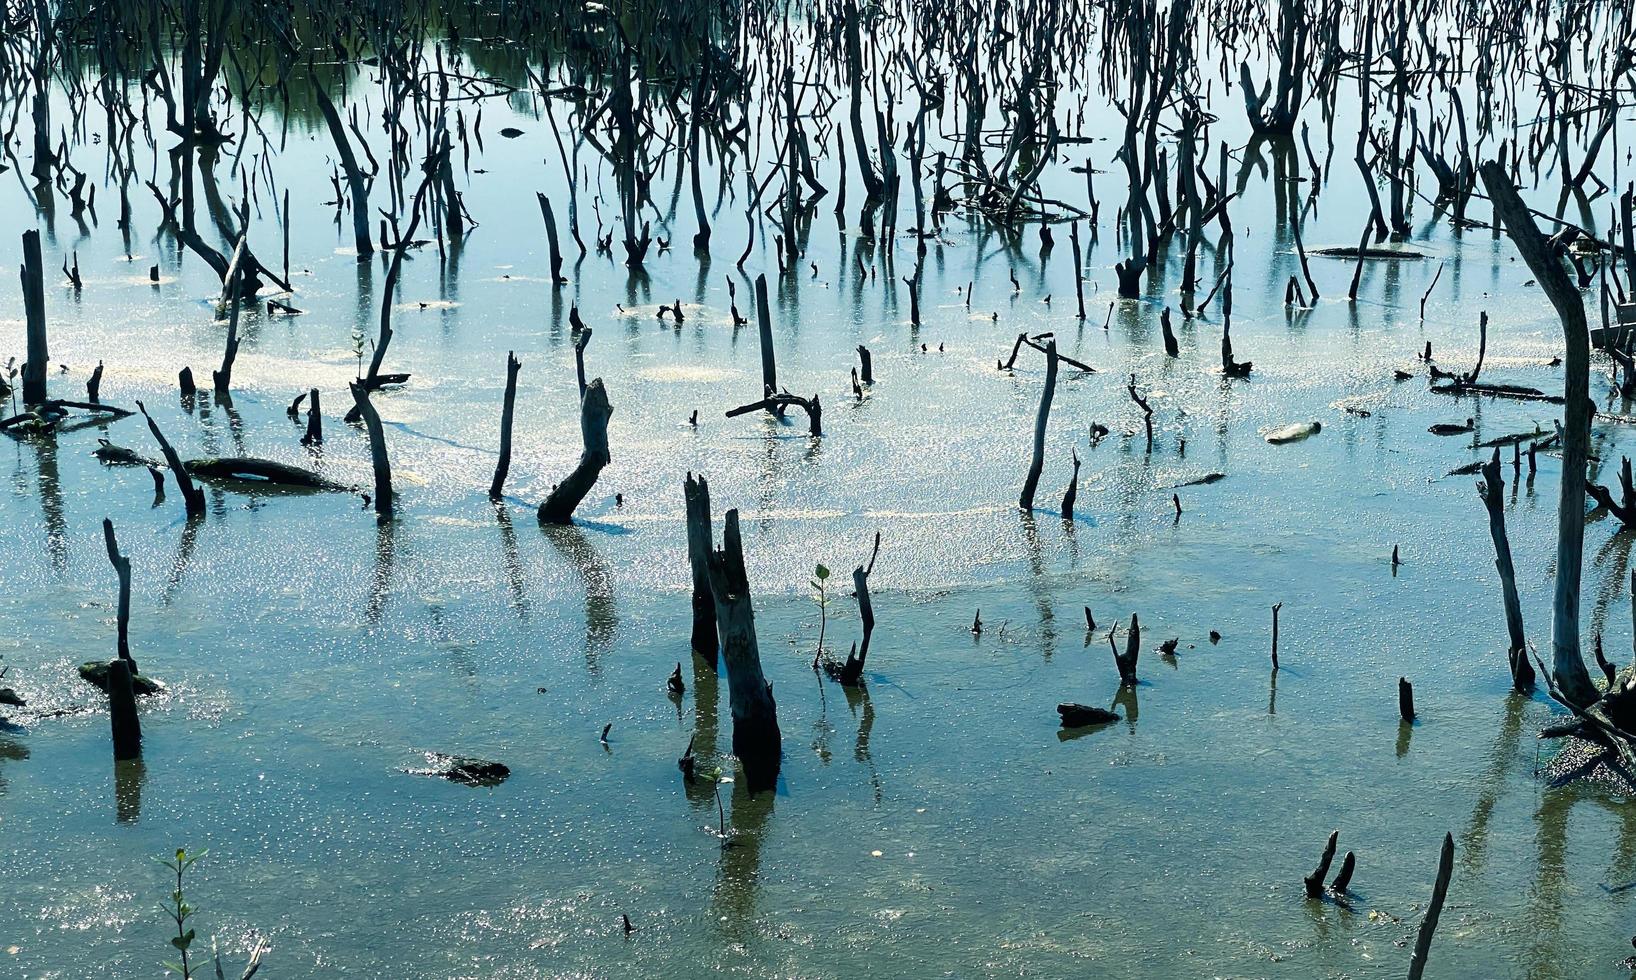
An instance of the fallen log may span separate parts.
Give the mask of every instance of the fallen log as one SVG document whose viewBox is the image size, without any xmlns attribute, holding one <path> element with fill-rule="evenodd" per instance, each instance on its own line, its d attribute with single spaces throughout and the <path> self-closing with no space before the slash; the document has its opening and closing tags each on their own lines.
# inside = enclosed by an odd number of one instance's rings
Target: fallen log
<svg viewBox="0 0 1636 980">
<path fill-rule="evenodd" d="M 350 491 L 356 488 L 335 482 L 308 469 L 272 460 L 252 457 L 220 457 L 188 460 L 184 464 L 192 475 L 201 480 L 253 482 L 285 487 L 326 491 Z"/>
</svg>

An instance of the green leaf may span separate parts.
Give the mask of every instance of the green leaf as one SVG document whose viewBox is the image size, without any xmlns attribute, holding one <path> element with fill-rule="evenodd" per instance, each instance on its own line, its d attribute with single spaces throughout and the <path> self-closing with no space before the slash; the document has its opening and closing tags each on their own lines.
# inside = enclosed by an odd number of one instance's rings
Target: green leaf
<svg viewBox="0 0 1636 980">
<path fill-rule="evenodd" d="M 188 950 L 195 938 L 195 930 L 189 929 L 184 935 L 172 938 L 169 942 L 179 950 L 185 952 Z"/>
<path fill-rule="evenodd" d="M 815 573 L 819 580 L 826 580 L 830 575 L 830 570 L 824 565 L 820 563 L 816 566 Z"/>
</svg>

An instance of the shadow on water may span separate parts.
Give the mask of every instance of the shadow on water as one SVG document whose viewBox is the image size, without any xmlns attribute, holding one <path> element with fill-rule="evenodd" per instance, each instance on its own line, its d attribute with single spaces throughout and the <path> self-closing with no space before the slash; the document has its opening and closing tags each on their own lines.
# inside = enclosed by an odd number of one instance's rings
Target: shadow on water
<svg viewBox="0 0 1636 980">
<path fill-rule="evenodd" d="M 143 789 L 147 777 L 145 764 L 141 758 L 126 760 L 117 760 L 114 765 L 115 810 L 116 822 L 123 824 L 134 823 L 140 821 Z"/>
<path fill-rule="evenodd" d="M 874 801 L 878 806 L 883 800 L 883 783 L 871 752 L 870 741 L 875 719 L 875 712 L 867 685 L 860 684 L 856 686 L 842 685 L 842 691 L 849 708 L 858 719 L 858 728 L 854 750 L 854 759 L 868 768 Z"/>
<path fill-rule="evenodd" d="M 527 621 L 530 605 L 526 589 L 526 577 L 518 551 L 516 536 L 507 505 L 502 502 L 494 504 L 501 540 L 501 563 L 507 579 L 511 606 L 519 620 Z"/>
<path fill-rule="evenodd" d="M 396 523 L 390 519 L 377 520 L 374 567 L 365 608 L 365 622 L 371 626 L 379 626 L 390 592 L 394 569 L 397 561 L 396 534 Z"/>
<path fill-rule="evenodd" d="M 185 518 L 178 540 L 178 546 L 165 587 L 161 595 L 162 605 L 169 606 L 179 592 L 186 573 L 190 566 L 199 530 L 204 525 L 204 518 L 201 514 Z"/>
<path fill-rule="evenodd" d="M 761 850 L 774 807 L 776 794 L 771 792 L 751 794 L 741 780 L 733 784 L 730 809 L 731 825 L 728 839 L 724 841 L 718 862 L 712 905 L 712 918 L 725 937 L 738 943 L 752 939 L 759 885 Z"/>
<path fill-rule="evenodd" d="M 46 531 L 46 550 L 52 569 L 59 575 L 66 571 L 69 559 L 67 523 L 61 486 L 56 435 L 48 432 L 27 440 L 34 448 L 37 464 L 37 483 Z"/>
<path fill-rule="evenodd" d="M 31 752 L 27 745 L 13 735 L 22 733 L 22 729 L 17 729 L 0 719 L 0 762 L 10 762 L 23 761 L 30 758 Z M 4 777 L 4 768 L 0 766 L 0 794 L 5 794 L 7 787 Z"/>
<path fill-rule="evenodd" d="M 579 526 L 541 524 L 542 534 L 577 573 L 582 581 L 585 593 L 584 657 L 587 669 L 594 678 L 601 677 L 601 657 L 611 649 L 618 630 L 618 616 L 610 567 Z"/>
</svg>

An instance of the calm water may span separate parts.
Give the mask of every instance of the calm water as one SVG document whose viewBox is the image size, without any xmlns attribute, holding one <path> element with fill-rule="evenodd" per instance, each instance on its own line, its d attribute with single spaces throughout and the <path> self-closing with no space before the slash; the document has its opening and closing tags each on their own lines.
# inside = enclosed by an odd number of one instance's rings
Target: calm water
<svg viewBox="0 0 1636 980">
<path fill-rule="evenodd" d="M 691 256 L 692 211 L 673 167 L 655 180 L 656 230 L 678 248 L 651 257 L 645 282 L 602 255 L 569 264 L 570 286 L 551 290 L 535 189 L 566 199 L 550 126 L 525 95 L 484 103 L 483 142 L 456 178 L 478 227 L 441 264 L 433 247 L 406 261 L 386 369 L 413 372 L 410 386 L 378 396 L 401 500 L 398 520 L 380 526 L 354 495 L 258 495 L 212 489 L 204 519 L 185 522 L 177 492 L 155 507 L 146 471 L 98 464 L 96 438 L 154 451 L 139 418 L 0 444 L 3 659 L 29 707 L 0 736 L 0 974 L 19 977 L 152 976 L 167 956 L 158 855 L 182 845 L 210 849 L 190 889 L 200 930 L 241 955 L 261 932 L 274 947 L 262 976 L 409 977 L 1003 975 L 1382 977 L 1402 975 L 1444 831 L 1456 834 L 1456 875 L 1432 957 L 1438 976 L 1618 976 L 1636 895 L 1636 824 L 1624 806 L 1584 791 L 1543 789 L 1534 734 L 1555 713 L 1545 698 L 1508 695 L 1499 589 L 1474 478 L 1442 475 L 1479 457 L 1468 437 L 1434 438 L 1426 426 L 1474 417 L 1479 439 L 1550 426 L 1555 407 L 1430 395 L 1415 354 L 1428 339 L 1445 369 L 1470 366 L 1480 309 L 1492 315 L 1485 379 L 1559 389 L 1559 328 L 1512 246 L 1480 229 L 1457 235 L 1416 201 L 1413 244 L 1430 259 L 1366 265 L 1358 303 L 1345 302 L 1351 262 L 1312 259 L 1323 300 L 1307 314 L 1284 310 L 1283 283 L 1299 270 L 1275 201 L 1291 187 L 1249 164 L 1236 202 L 1235 353 L 1256 366 L 1244 382 L 1219 376 L 1219 315 L 1176 321 L 1183 356 L 1164 358 L 1157 316 L 1176 301 L 1182 247 L 1142 301 L 1114 302 L 1118 175 L 1098 175 L 1103 225 L 1086 255 L 1087 321 L 1077 322 L 1067 228 L 1046 258 L 1032 229 L 1016 244 L 951 214 L 926 255 L 920 328 L 907 323 L 914 242 L 864 243 L 820 205 L 801 270 L 782 282 L 763 227 L 745 269 L 771 272 L 780 382 L 825 400 L 825 439 L 808 439 L 803 418 L 721 417 L 760 388 L 756 332 L 731 327 L 727 282 L 751 311 L 751 285 L 732 266 L 744 243 L 742 199 L 721 206 L 708 273 Z M 129 246 L 115 226 L 117 187 L 101 188 L 96 222 L 38 215 L 21 179 L 0 177 L 5 263 L 17 264 L 19 230 L 42 228 L 48 269 L 77 252 L 84 289 L 48 284 L 53 394 L 75 398 L 99 359 L 106 402 L 144 401 L 183 455 L 246 454 L 308 464 L 347 483 L 369 480 L 363 432 L 341 425 L 356 329 L 373 336 L 385 268 L 352 257 L 349 219 L 332 221 L 329 135 L 300 118 L 270 162 L 290 197 L 294 319 L 246 312 L 231 405 L 179 403 L 173 378 L 184 363 L 203 381 L 221 356 L 215 275 L 161 235 L 153 198 L 135 185 Z M 709 474 L 717 511 L 741 508 L 763 656 L 778 697 L 787 758 L 774 799 L 721 787 L 735 846 L 723 849 L 710 790 L 684 786 L 674 764 L 692 736 L 706 758 L 729 747 L 725 684 L 691 662 L 681 482 L 688 469 Z M 73 669 L 113 652 L 115 581 L 100 539 L 108 516 L 134 566 L 132 653 L 170 691 L 143 705 L 144 764 L 115 772 L 103 699 Z M 819 613 L 806 583 L 815 562 L 848 571 L 883 537 L 872 585 L 878 623 L 863 691 L 813 679 Z M 568 304 L 594 328 L 586 366 L 609 387 L 613 460 L 572 528 L 541 529 L 532 509 L 580 452 Z M 1529 635 L 1548 640 L 1558 460 L 1504 490 Z M 1097 375 L 1063 372 L 1038 512 L 1016 512 L 1044 359 L 1026 350 L 1013 373 L 994 369 L 1020 331 L 1050 331 Z M 1628 534 L 1596 518 L 1587 529 L 1586 618 L 1616 660 L 1629 658 Z M 1306 247 L 1356 243 L 1362 193 L 1342 112 L 1335 163 L 1303 225 Z M 507 350 L 523 359 L 509 499 L 498 511 L 487 502 Z M 1305 899 L 1300 884 L 1332 828 L 1359 858 L 1350 907 Z M 429 750 L 481 755 L 513 768 L 504 785 L 477 790 L 405 773 Z M 1104 632 L 1134 611 L 1145 629 L 1140 688 L 1120 696 Z M 283 407 L 309 385 L 323 389 L 327 443 L 312 457 Z M 1119 703 L 1126 721 L 1075 738 L 1058 732 L 1055 703 Z M 11 271 L 0 294 L 0 353 L 23 354 L 22 302 Z M 251 243 L 277 266 L 282 217 L 261 188 Z M 859 628 L 844 588 L 829 604 L 828 647 L 841 656 Z M 1153 397 L 1157 435 L 1150 455 L 1123 383 L 1132 372 Z M 1085 459 L 1076 521 L 1055 513 L 1073 447 Z M 876 386 L 857 403 L 847 377 L 860 342 L 873 350 Z M 1047 189 L 1083 206 L 1085 185 L 1064 163 L 1047 171 Z M 1598 424 L 1594 447 L 1610 477 L 1628 432 Z M 1273 447 L 1263 432 L 1304 419 L 1324 424 L 1311 440 Z M 1421 723 L 1398 725 L 1397 676 L 1414 680 Z M 1268 669 L 1272 603 L 1283 602 L 1280 673 Z M 1242 109 L 1233 101 L 1215 135 L 1243 147 Z M 229 200 L 239 186 L 230 147 L 216 172 Z M 75 165 L 99 174 L 105 147 L 76 148 Z M 680 297 L 688 317 L 678 330 L 653 312 Z M 664 678 L 680 660 L 689 691 L 667 699 Z M 1108 170 L 1114 146 L 1102 141 L 1081 149 Z M 614 189 L 585 150 L 592 186 Z M 251 133 L 244 166 L 268 149 Z M 1171 488 L 1214 470 L 1215 485 Z M 586 240 L 596 223 L 581 189 Z"/>
</svg>

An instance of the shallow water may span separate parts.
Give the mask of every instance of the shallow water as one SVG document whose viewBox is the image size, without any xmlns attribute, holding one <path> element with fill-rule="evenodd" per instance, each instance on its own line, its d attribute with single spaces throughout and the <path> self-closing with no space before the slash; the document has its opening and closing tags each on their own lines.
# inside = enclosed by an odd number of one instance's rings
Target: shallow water
<svg viewBox="0 0 1636 980">
<path fill-rule="evenodd" d="M 561 291 L 546 283 L 545 242 L 531 190 L 564 195 L 554 139 L 528 99 L 488 100 L 484 144 L 457 179 L 479 226 L 441 262 L 433 248 L 412 253 L 395 308 L 388 368 L 414 375 L 377 401 L 399 485 L 398 519 L 380 526 L 354 495 L 272 495 L 212 488 L 208 515 L 186 522 L 173 485 L 162 505 L 141 468 L 107 468 L 90 456 L 98 438 L 154 450 L 138 418 L 0 445 L 6 681 L 31 702 L 0 735 L 0 952 L 19 977 L 146 976 L 169 954 L 152 854 L 208 847 L 188 896 L 202 909 L 196 924 L 240 954 L 262 933 L 274 948 L 263 976 L 1394 976 L 1404 971 L 1443 833 L 1459 848 L 1433 962 L 1442 975 L 1559 977 L 1613 974 L 1628 949 L 1636 828 L 1623 805 L 1587 791 L 1544 789 L 1533 734 L 1556 713 L 1545 697 L 1508 694 L 1501 608 L 1482 506 L 1470 478 L 1442 475 L 1480 457 L 1469 436 L 1437 438 L 1431 424 L 1475 419 L 1477 439 L 1551 426 L 1554 406 L 1439 397 L 1413 356 L 1429 340 L 1446 368 L 1465 368 L 1475 357 L 1478 310 L 1492 316 L 1484 378 L 1556 390 L 1556 319 L 1508 241 L 1451 231 L 1419 202 L 1413 244 L 1432 257 L 1366 265 L 1356 304 L 1345 299 L 1352 263 L 1312 260 L 1323 300 L 1292 316 L 1281 286 L 1299 268 L 1288 235 L 1274 229 L 1280 186 L 1252 166 L 1232 213 L 1237 231 L 1234 351 L 1255 362 L 1248 380 L 1225 381 L 1217 370 L 1220 318 L 1176 319 L 1182 356 L 1166 359 L 1159 312 L 1176 303 L 1180 248 L 1139 302 L 1113 301 L 1118 258 L 1111 203 L 1094 246 L 1085 227 L 1087 321 L 1076 320 L 1071 252 L 1063 226 L 1048 258 L 1031 231 L 1017 248 L 956 214 L 927 246 L 921 326 L 909 326 L 906 289 L 887 285 L 914 265 L 908 236 L 890 243 L 890 265 L 820 206 L 800 273 L 778 277 L 762 228 L 746 270 L 770 272 L 780 383 L 824 398 L 824 439 L 799 416 L 722 418 L 756 396 L 760 354 L 754 329 L 733 329 L 727 291 L 743 247 L 742 206 L 722 208 L 706 275 L 685 244 L 693 231 L 686 201 L 657 227 L 678 246 L 651 257 L 646 280 L 603 255 L 572 262 Z M 232 405 L 178 402 L 174 377 L 184 363 L 203 381 L 221 356 L 212 272 L 167 236 L 137 231 L 126 246 L 109 213 L 118 191 L 104 188 L 96 227 L 38 216 L 21 182 L 0 180 L 0 208 L 11 228 L 41 227 L 48 268 L 77 253 L 82 290 L 48 280 L 53 393 L 74 398 L 99 359 L 104 401 L 143 401 L 183 455 L 257 454 L 311 465 L 342 482 L 368 482 L 363 432 L 341 424 L 356 330 L 373 335 L 385 274 L 381 260 L 357 263 L 347 226 L 330 222 L 327 133 L 299 119 L 276 159 L 291 198 L 292 317 L 242 320 Z M 776 796 L 751 800 L 738 785 L 722 786 L 731 846 L 723 847 L 710 790 L 683 785 L 674 763 L 692 737 L 707 760 L 727 751 L 724 684 L 691 660 L 681 478 L 708 473 L 717 511 L 740 507 L 764 663 L 778 697 L 786 760 Z M 135 571 L 131 648 L 170 689 L 143 707 L 144 762 L 115 768 L 103 702 L 73 669 L 113 651 L 115 582 L 99 521 L 111 517 Z M 865 559 L 877 530 L 876 630 L 861 692 L 818 681 L 809 670 L 820 612 L 806 585 L 822 561 L 839 572 Z M 577 302 L 613 405 L 612 462 L 571 528 L 540 528 L 532 508 L 572 465 L 580 446 L 568 306 Z M 1505 473 L 1512 543 L 1530 635 L 1547 638 L 1559 461 L 1541 455 L 1538 475 Z M 1099 370 L 1062 373 L 1039 511 L 1016 511 L 1044 359 L 1025 350 L 1015 371 L 996 371 L 1018 332 L 1053 330 L 1063 351 Z M 1603 629 L 1615 661 L 1628 636 L 1629 535 L 1602 518 L 1586 531 L 1586 636 Z M 1345 146 L 1302 237 L 1308 248 L 1353 243 L 1361 192 Z M 523 360 L 507 505 L 487 501 L 508 349 Z M 506 762 L 502 786 L 476 790 L 406 773 L 423 751 L 465 753 Z M 1304 897 L 1300 877 L 1338 829 L 1342 850 L 1356 851 L 1349 906 Z M 1140 613 L 1145 641 L 1136 691 L 1119 696 L 1106 628 Z M 314 457 L 282 410 L 298 392 L 317 386 L 331 415 Z M 1058 730 L 1054 705 L 1117 702 L 1125 721 L 1072 738 Z M 854 602 L 832 586 L 827 645 L 839 656 L 858 633 Z M 23 353 L 21 293 L 0 289 L 0 345 Z M 1055 513 L 1072 448 L 1084 459 L 1076 521 Z M 1156 410 L 1150 454 L 1123 383 L 1134 372 Z M 281 220 L 262 196 L 251 238 L 270 265 Z M 873 351 L 876 385 L 854 401 L 847 373 L 862 342 Z M 1628 435 L 1598 423 L 1594 446 L 1609 476 Z M 1306 419 L 1324 430 L 1305 442 L 1271 446 L 1265 431 Z M 1421 722 L 1401 727 L 1394 678 L 1414 681 Z M 132 193 L 135 229 L 153 228 L 159 209 L 140 188 Z M 1281 602 L 1280 671 L 1269 671 L 1270 607 Z M 1048 187 L 1082 201 L 1082 178 L 1055 167 Z M 1241 109 L 1223 108 L 1222 137 L 1242 145 Z M 684 301 L 679 329 L 654 318 L 657 304 Z M 663 686 L 681 662 L 688 691 L 672 700 Z"/>
</svg>

